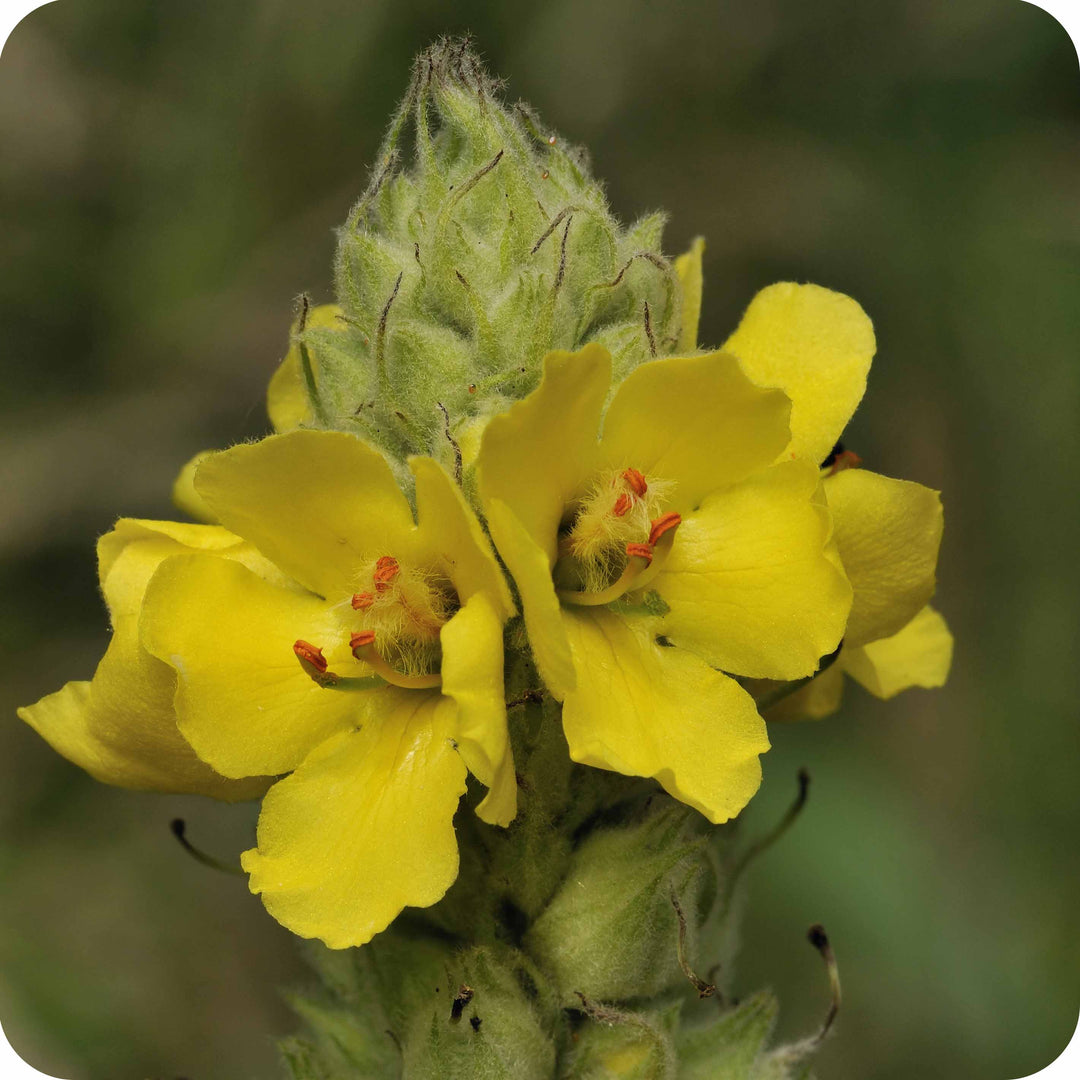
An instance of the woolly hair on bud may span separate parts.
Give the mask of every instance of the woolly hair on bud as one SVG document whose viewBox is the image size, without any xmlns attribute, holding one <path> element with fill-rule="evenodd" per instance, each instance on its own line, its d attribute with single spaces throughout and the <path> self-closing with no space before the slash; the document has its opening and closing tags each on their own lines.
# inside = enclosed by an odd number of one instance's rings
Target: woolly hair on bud
<svg viewBox="0 0 1080 1080">
<path fill-rule="evenodd" d="M 582 150 L 563 142 L 524 104 L 509 105 L 466 41 L 446 38 L 419 54 L 407 92 L 392 120 L 367 187 L 340 230 L 335 267 L 336 290 L 343 313 L 341 329 L 313 328 L 300 335 L 320 357 L 314 413 L 320 425 L 360 433 L 399 459 L 411 453 L 446 452 L 445 407 L 452 436 L 529 392 L 538 382 L 543 354 L 599 341 L 612 353 L 617 377 L 676 346 L 680 328 L 680 292 L 674 268 L 659 247 L 665 217 L 653 213 L 627 229 L 616 221 Z"/>
</svg>

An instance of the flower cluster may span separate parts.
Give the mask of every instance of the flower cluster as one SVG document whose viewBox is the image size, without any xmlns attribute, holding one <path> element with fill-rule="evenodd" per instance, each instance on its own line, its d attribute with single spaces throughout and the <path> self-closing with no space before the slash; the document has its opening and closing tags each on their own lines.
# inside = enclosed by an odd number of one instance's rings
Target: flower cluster
<svg viewBox="0 0 1080 1080">
<path fill-rule="evenodd" d="M 451 78 L 421 64 L 406 109 L 416 115 L 423 168 L 394 176 L 394 155 L 342 236 L 342 305 L 305 310 L 267 397 L 275 435 L 198 458 L 179 478 L 175 499 L 199 524 L 122 519 L 99 543 L 99 570 L 114 637 L 92 680 L 70 683 L 20 714 L 61 753 L 106 783 L 235 799 L 263 798 L 256 845 L 241 860 L 269 912 L 292 931 L 339 948 L 366 943 L 406 908 L 436 904 L 459 874 L 455 817 L 470 774 L 486 790 L 474 811 L 490 827 L 511 827 L 520 796 L 507 703 L 508 670 L 537 670 L 528 694 L 559 702 L 569 757 L 584 766 L 650 779 L 716 824 L 737 816 L 759 787 L 769 719 L 824 715 L 837 706 L 845 673 L 879 696 L 944 682 L 952 643 L 941 616 L 929 608 L 943 517 L 936 492 L 860 468 L 839 438 L 863 395 L 876 341 L 869 319 L 853 299 L 814 285 L 777 284 L 760 292 L 722 349 L 698 349 L 703 243 L 671 264 L 648 245 L 644 231 L 620 233 L 573 155 L 539 161 L 524 120 L 480 103 L 499 123 L 478 128 Z M 467 243 L 495 213 L 469 202 L 487 184 L 486 199 L 509 207 L 479 257 Z M 581 205 L 546 210 L 534 195 L 552 176 Z M 440 140 L 427 131 L 430 101 L 448 126 Z M 536 256 L 550 240 L 550 266 Z"/>
</svg>

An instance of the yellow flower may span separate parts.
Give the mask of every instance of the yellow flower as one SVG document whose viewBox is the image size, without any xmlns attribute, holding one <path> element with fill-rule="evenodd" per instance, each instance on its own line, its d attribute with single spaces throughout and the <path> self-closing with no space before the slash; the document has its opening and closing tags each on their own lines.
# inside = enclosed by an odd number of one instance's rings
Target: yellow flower
<svg viewBox="0 0 1080 1080">
<path fill-rule="evenodd" d="M 796 460 L 773 464 L 789 440 L 789 402 L 782 392 L 756 388 L 744 377 L 735 358 L 722 352 L 647 362 L 625 378 L 608 404 L 612 365 L 606 350 L 591 344 L 577 353 L 554 352 L 547 356 L 539 389 L 487 424 L 478 461 L 478 486 L 493 538 L 519 589 L 532 650 L 548 689 L 564 703 L 563 720 L 571 754 L 578 762 L 657 779 L 669 792 L 718 823 L 738 813 L 760 785 L 760 756 L 769 746 L 752 697 L 728 674 L 789 680 L 808 676 L 840 640 L 851 602 L 850 588 L 831 549 L 831 526 L 816 467 Z"/>
<path fill-rule="evenodd" d="M 290 774 L 267 792 L 259 820 L 257 848 L 244 853 L 242 863 L 271 914 L 294 932 L 337 948 L 363 944 L 407 906 L 427 906 L 438 900 L 457 876 L 458 854 L 452 821 L 469 770 L 490 789 L 476 811 L 486 821 L 507 825 L 516 812 L 516 784 L 505 719 L 502 626 L 514 609 L 505 580 L 477 520 L 448 476 L 431 459 L 412 459 L 419 523 L 381 455 L 346 433 L 298 430 L 208 456 L 198 467 L 194 487 L 223 527 L 156 525 L 160 529 L 201 530 L 240 545 L 246 557 L 207 548 L 161 554 L 132 612 L 147 659 L 169 674 L 174 688 L 174 729 L 221 778 Z M 128 720 L 135 739 L 139 715 Z"/>
<path fill-rule="evenodd" d="M 939 493 L 918 484 L 886 477 L 862 468 L 850 468 L 850 452 L 834 463 L 833 451 L 863 395 L 875 347 L 872 325 L 854 299 L 818 286 L 781 283 L 760 290 L 723 348 L 737 355 L 744 370 L 757 385 L 781 388 L 791 400 L 791 441 L 783 456 L 816 464 L 829 461 L 823 485 L 834 520 L 837 549 L 855 595 L 839 659 L 811 683 L 770 712 L 770 718 L 821 717 L 838 707 L 845 671 L 879 697 L 889 697 L 910 686 L 937 687 L 944 683 L 951 662 L 952 638 L 941 615 L 926 606 L 933 593 L 943 522 Z M 695 338 L 702 286 L 701 258 L 704 245 L 699 242 L 677 262 L 684 295 L 684 310 L 693 313 L 691 332 Z"/>
</svg>

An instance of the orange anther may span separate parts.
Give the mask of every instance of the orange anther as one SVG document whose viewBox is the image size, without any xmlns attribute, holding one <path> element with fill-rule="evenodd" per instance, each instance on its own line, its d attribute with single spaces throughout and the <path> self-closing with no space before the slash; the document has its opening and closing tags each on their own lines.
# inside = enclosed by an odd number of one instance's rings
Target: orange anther
<svg viewBox="0 0 1080 1080">
<path fill-rule="evenodd" d="M 350 648 L 354 651 L 359 648 L 373 645 L 376 637 L 375 631 L 371 630 L 365 630 L 351 634 L 349 642 Z"/>
<path fill-rule="evenodd" d="M 626 546 L 626 554 L 630 557 L 637 557 L 645 559 L 647 563 L 651 563 L 653 558 L 653 551 L 651 545 L 642 543 L 628 543 Z"/>
<path fill-rule="evenodd" d="M 377 561 L 373 577 L 375 584 L 376 592 L 381 593 L 387 591 L 390 582 L 400 571 L 400 567 L 396 559 L 390 556 L 382 556 Z"/>
<path fill-rule="evenodd" d="M 682 519 L 680 514 L 676 512 L 669 512 L 660 516 L 652 522 L 649 540 L 649 545 L 655 545 L 662 536 L 667 532 L 676 527 L 681 523 Z"/>
<path fill-rule="evenodd" d="M 320 674 L 326 672 L 328 663 L 322 653 L 321 648 L 303 640 L 297 640 L 293 646 L 294 653 L 300 660 L 302 664 L 310 664 Z"/>
<path fill-rule="evenodd" d="M 624 492 L 619 494 L 611 511 L 614 516 L 621 517 L 625 515 L 631 508 L 633 504 L 633 500 L 631 496 Z"/>
<path fill-rule="evenodd" d="M 622 474 L 622 477 L 638 497 L 644 497 L 648 489 L 648 486 L 644 475 L 639 471 L 631 467 L 626 469 Z"/>
<path fill-rule="evenodd" d="M 351 601 L 351 606 L 356 610 L 364 610 L 370 607 L 375 601 L 375 594 L 368 592 L 353 594 Z"/>
<path fill-rule="evenodd" d="M 859 467 L 862 463 L 861 457 L 853 451 L 849 450 L 843 450 L 835 457 L 829 473 L 830 477 L 841 471 L 851 468 Z"/>
</svg>

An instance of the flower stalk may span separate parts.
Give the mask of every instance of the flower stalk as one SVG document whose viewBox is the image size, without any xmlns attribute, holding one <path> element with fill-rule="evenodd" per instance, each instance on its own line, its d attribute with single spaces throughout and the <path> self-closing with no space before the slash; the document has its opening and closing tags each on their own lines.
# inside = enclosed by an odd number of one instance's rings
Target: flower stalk
<svg viewBox="0 0 1080 1080">
<path fill-rule="evenodd" d="M 419 56 L 369 185 L 341 228 L 335 268 L 337 304 L 302 305 L 267 400 L 275 435 L 193 459 L 175 484 L 176 503 L 199 524 L 122 520 L 99 543 L 99 573 L 115 634 L 92 681 L 69 683 L 20 714 L 62 753 L 107 783 L 262 802 L 256 839 L 240 863 L 270 915 L 304 940 L 320 984 L 292 1000 L 305 1029 L 282 1046 L 294 1080 L 456 1080 L 795 1080 L 804 1076 L 839 1007 L 839 976 L 823 930 L 811 936 L 827 960 L 834 1004 L 820 1035 L 771 1050 L 777 1003 L 767 992 L 734 1003 L 734 958 L 744 869 L 795 821 L 807 791 L 766 839 L 746 847 L 735 820 L 760 786 L 771 721 L 822 716 L 836 708 L 847 675 L 880 697 L 945 680 L 952 641 L 931 600 L 942 521 L 938 493 L 866 470 L 839 438 L 862 396 L 875 346 L 872 324 L 855 300 L 816 286 L 781 283 L 760 292 L 722 349 L 698 348 L 703 242 L 673 261 L 661 249 L 663 214 L 621 226 L 585 158 L 521 105 L 510 108 L 465 42 L 444 40 Z"/>
</svg>

